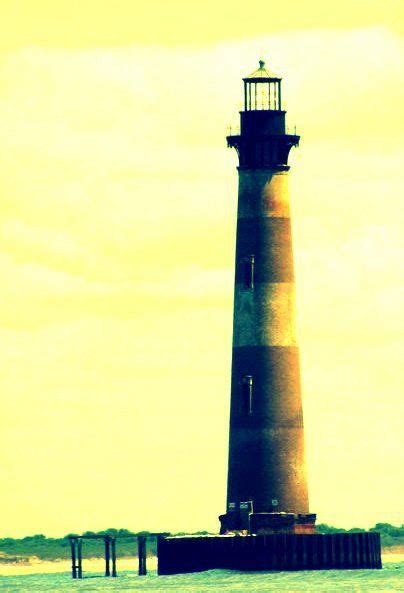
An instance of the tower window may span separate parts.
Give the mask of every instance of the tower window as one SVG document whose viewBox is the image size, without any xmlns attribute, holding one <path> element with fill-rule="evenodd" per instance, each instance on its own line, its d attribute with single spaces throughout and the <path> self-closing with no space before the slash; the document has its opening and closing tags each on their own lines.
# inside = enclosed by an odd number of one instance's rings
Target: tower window
<svg viewBox="0 0 404 593">
<path fill-rule="evenodd" d="M 251 416 L 253 412 L 253 377 L 249 375 L 245 375 L 242 380 L 242 398 L 243 408 L 246 415 Z"/>
<path fill-rule="evenodd" d="M 253 254 L 244 258 L 242 264 L 243 262 L 243 279 L 245 289 L 250 289 L 254 288 L 254 274 L 255 258 Z"/>
</svg>

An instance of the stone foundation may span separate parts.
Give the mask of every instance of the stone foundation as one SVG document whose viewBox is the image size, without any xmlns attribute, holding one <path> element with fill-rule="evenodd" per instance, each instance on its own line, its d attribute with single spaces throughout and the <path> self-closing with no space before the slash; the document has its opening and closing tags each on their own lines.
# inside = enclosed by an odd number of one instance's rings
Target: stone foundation
<svg viewBox="0 0 404 593">
<path fill-rule="evenodd" d="M 285 513 L 263 512 L 257 513 L 251 512 L 248 507 L 242 507 L 247 503 L 241 503 L 239 508 L 220 516 L 219 519 L 221 523 L 220 535 L 233 534 L 250 534 L 263 535 L 280 533 L 297 534 L 315 534 L 315 527 L 316 515 L 311 513 L 302 513 L 298 514 L 290 513 Z"/>
</svg>

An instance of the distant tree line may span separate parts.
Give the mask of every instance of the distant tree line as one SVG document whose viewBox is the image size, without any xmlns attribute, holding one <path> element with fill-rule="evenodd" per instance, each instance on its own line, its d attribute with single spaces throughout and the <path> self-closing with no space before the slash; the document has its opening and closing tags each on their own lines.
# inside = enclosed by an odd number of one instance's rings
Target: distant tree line
<svg viewBox="0 0 404 593">
<path fill-rule="evenodd" d="M 316 528 L 318 533 L 329 533 L 346 532 L 351 533 L 368 531 L 381 533 L 381 540 L 383 548 L 388 548 L 394 546 L 404 545 L 404 523 L 400 526 L 395 526 L 388 523 L 376 523 L 375 526 L 367 530 L 362 528 L 354 527 L 346 530 L 341 528 L 334 527 L 326 524 L 319 524 Z"/>
<path fill-rule="evenodd" d="M 34 556 L 44 560 L 69 559 L 70 555 L 69 535 L 110 535 L 119 538 L 117 542 L 117 557 L 135 557 L 137 553 L 137 545 L 136 536 L 141 535 L 148 537 L 148 555 L 156 555 L 156 535 L 148 531 L 142 531 L 136 532 L 125 529 L 115 529 L 111 528 L 106 530 L 97 532 L 87 531 L 81 534 L 68 534 L 61 538 L 49 538 L 42 534 L 24 537 L 20 539 L 8 538 L 0 538 L 0 562 L 11 561 L 11 556 L 15 562 L 23 561 L 29 557 Z M 394 526 L 388 523 L 378 523 L 368 530 L 381 533 L 382 544 L 384 548 L 404 545 L 404 525 Z M 86 558 L 103 556 L 103 540 L 85 540 L 83 547 L 83 557 Z M 364 529 L 355 527 L 347 530 L 320 523 L 317 527 L 318 533 L 354 532 L 366 531 Z M 191 534 L 183 532 L 173 533 L 164 533 L 161 535 L 208 535 L 208 531 L 199 531 Z"/>
<path fill-rule="evenodd" d="M 11 538 L 0 538 L 0 563 L 9 561 L 22 562 L 28 558 L 34 556 L 44 560 L 70 559 L 70 547 L 69 536 L 88 535 L 108 535 L 117 537 L 117 557 L 137 557 L 137 536 L 142 535 L 148 538 L 147 548 L 149 557 L 156 554 L 156 534 L 148 531 L 142 531 L 136 532 L 125 529 L 110 528 L 99 532 L 87 531 L 80 533 L 70 533 L 61 538 L 49 538 L 42 534 L 37 534 L 19 539 Z M 103 540 L 94 540 L 90 539 L 83 542 L 83 558 L 100 557 L 104 555 L 104 545 Z M 187 535 L 183 532 L 174 533 L 164 532 L 160 535 Z M 195 535 L 207 535 L 207 531 L 195 532 Z"/>
</svg>

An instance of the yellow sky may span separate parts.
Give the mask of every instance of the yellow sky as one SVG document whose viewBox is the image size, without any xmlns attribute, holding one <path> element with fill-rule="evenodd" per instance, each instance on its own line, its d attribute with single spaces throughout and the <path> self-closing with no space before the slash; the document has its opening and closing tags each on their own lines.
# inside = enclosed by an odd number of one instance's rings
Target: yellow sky
<svg viewBox="0 0 404 593">
<path fill-rule="evenodd" d="M 69 0 L 2 0 L 0 14 L 3 23 L 1 41 L 2 47 L 13 47 L 33 43 L 71 47 L 90 47 L 103 45 L 140 43 L 149 44 L 203 44 L 232 39 L 254 38 L 259 35 L 288 30 L 335 28 L 349 29 L 372 26 L 385 26 L 397 33 L 403 33 L 402 0 L 359 0 L 355 2 L 348 0 L 303 0 L 289 0 L 284 6 L 277 3 L 270 4 L 263 0 L 251 0 L 247 3 L 224 0 L 220 3 L 210 0 L 200 3 L 182 0 L 142 2 L 131 0 Z"/>
<path fill-rule="evenodd" d="M 252 70 L 261 55 L 284 74 L 290 124 L 297 124 L 303 142 L 292 158 L 291 182 L 303 388 L 312 510 L 325 522 L 366 525 L 381 519 L 400 523 L 402 448 L 400 429 L 401 382 L 400 377 L 402 230 L 403 43 L 398 2 L 288 3 L 288 12 L 255 1 L 237 12 L 233 4 L 206 2 L 198 12 L 178 2 L 137 5 L 132 2 L 26 2 L 2 2 L 0 80 L 0 240 L 0 390 L 2 394 L 1 477 L 2 536 L 42 532 L 52 535 L 111 526 L 153 530 L 214 529 L 225 498 L 237 174 L 235 155 L 225 147 L 226 126 L 234 121 L 241 96 L 240 76 Z"/>
</svg>

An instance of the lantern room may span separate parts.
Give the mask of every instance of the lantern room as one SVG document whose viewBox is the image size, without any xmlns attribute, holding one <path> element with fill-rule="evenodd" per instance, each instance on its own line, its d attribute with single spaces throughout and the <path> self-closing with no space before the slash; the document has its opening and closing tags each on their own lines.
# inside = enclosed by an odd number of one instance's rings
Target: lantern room
<svg viewBox="0 0 404 593">
<path fill-rule="evenodd" d="M 244 111 L 251 111 L 264 110 L 279 111 L 282 109 L 281 104 L 281 78 L 265 68 L 265 62 L 260 60 L 258 69 L 244 79 Z"/>
<path fill-rule="evenodd" d="M 260 60 L 258 69 L 243 79 L 244 89 L 244 109 L 240 113 L 240 129 L 238 134 L 230 134 L 227 138 L 228 146 L 236 148 L 239 158 L 239 167 L 244 168 L 275 168 L 280 171 L 289 169 L 288 158 L 290 149 L 298 144 L 300 138 L 295 134 L 289 134 L 286 129 L 286 111 L 282 108 L 281 85 L 281 77 L 268 70 L 265 66 L 265 62 Z"/>
</svg>

